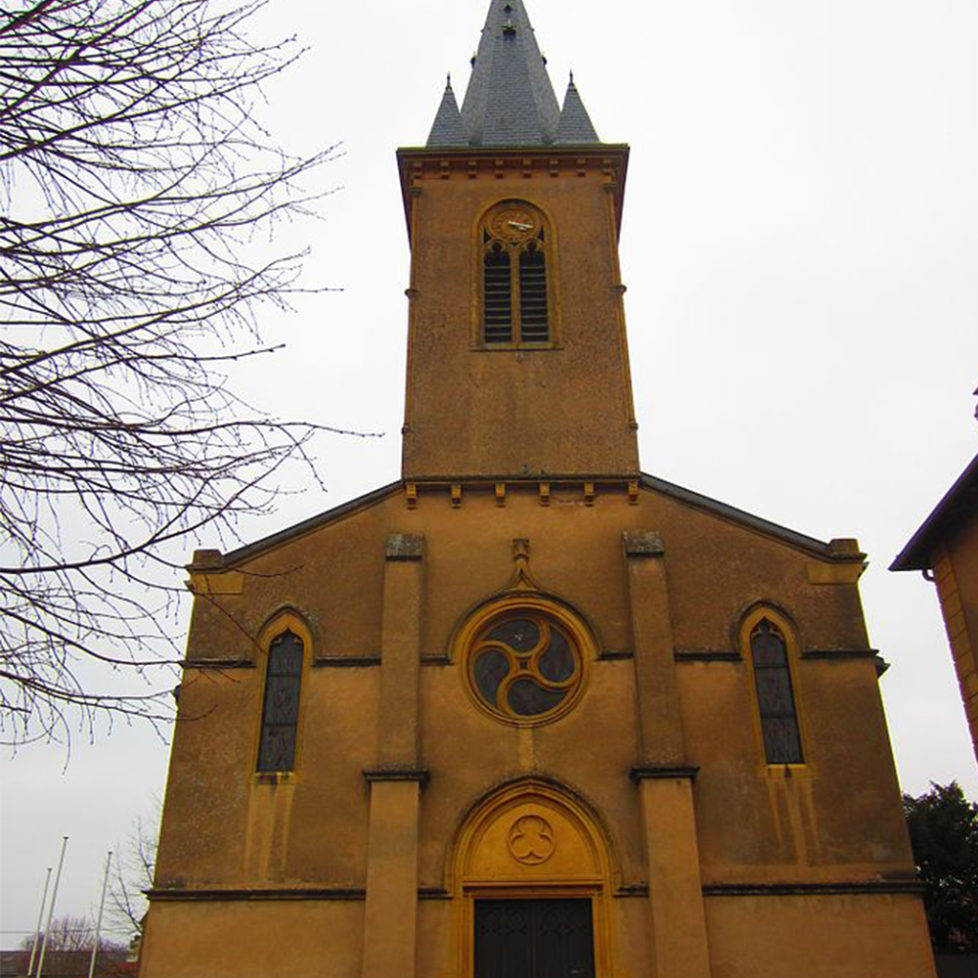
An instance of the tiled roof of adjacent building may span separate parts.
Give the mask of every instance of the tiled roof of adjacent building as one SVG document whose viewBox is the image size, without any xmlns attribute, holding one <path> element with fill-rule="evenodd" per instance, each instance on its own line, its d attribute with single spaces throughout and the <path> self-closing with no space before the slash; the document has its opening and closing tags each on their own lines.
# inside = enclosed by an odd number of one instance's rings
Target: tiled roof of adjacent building
<svg viewBox="0 0 978 978">
<path fill-rule="evenodd" d="M 599 139 L 576 89 L 572 83 L 561 111 L 546 69 L 546 63 L 539 49 L 523 0 L 492 0 L 461 111 L 449 86 L 444 95 L 427 143 L 431 148 L 472 147 L 528 147 L 561 144 L 598 143 Z"/>
<path fill-rule="evenodd" d="M 978 455 L 976 455 L 958 479 L 924 522 L 891 565 L 890 570 L 897 571 L 930 569 L 933 565 L 933 550 L 936 543 L 964 521 L 978 519 Z"/>
</svg>

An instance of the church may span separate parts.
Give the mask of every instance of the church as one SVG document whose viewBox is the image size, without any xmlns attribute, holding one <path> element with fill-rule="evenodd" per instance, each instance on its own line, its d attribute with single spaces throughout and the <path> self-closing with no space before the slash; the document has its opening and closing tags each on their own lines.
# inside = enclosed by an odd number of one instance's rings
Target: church
<svg viewBox="0 0 978 978">
<path fill-rule="evenodd" d="M 854 539 L 817 540 L 640 471 L 618 252 L 629 147 L 601 142 L 573 81 L 559 104 L 522 0 L 492 0 L 463 103 L 447 88 L 426 145 L 396 153 L 411 251 L 403 464 L 397 482 L 232 552 L 198 550 L 189 569 L 194 604 L 140 973 L 145 978 L 931 978 L 934 968 L 878 687 L 881 662 L 869 644 L 857 586 L 866 560 Z"/>
</svg>

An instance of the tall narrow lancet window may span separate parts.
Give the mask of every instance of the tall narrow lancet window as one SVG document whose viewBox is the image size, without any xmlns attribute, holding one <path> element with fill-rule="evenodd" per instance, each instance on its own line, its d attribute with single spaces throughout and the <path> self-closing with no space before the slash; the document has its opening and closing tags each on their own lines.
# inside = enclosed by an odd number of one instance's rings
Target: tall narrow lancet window
<svg viewBox="0 0 978 978">
<path fill-rule="evenodd" d="M 518 200 L 498 205 L 490 213 L 482 228 L 482 308 L 481 341 L 485 346 L 512 346 L 548 344 L 552 341 L 552 330 L 548 276 L 547 239 L 542 215 L 530 205 Z"/>
<path fill-rule="evenodd" d="M 304 652 L 302 640 L 291 631 L 287 630 L 274 638 L 269 647 L 257 768 L 258 773 L 290 771 L 294 770 L 301 678 Z"/>
<path fill-rule="evenodd" d="M 749 638 L 766 759 L 769 764 L 803 764 L 800 735 L 786 642 L 783 633 L 765 617 L 755 626 Z"/>
</svg>

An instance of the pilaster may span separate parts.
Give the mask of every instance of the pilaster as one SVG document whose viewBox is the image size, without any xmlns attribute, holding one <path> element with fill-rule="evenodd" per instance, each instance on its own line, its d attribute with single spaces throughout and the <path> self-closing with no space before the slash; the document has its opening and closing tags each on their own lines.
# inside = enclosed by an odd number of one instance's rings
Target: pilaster
<svg viewBox="0 0 978 978">
<path fill-rule="evenodd" d="M 693 798 L 693 773 L 670 769 L 657 773 L 636 769 L 632 777 L 637 781 L 647 858 L 656 978 L 710 978 L 711 974 Z"/>
<path fill-rule="evenodd" d="M 418 688 L 420 669 L 420 642 L 424 538 L 416 535 L 393 534 L 387 540 L 381 643 L 381 686 L 380 713 L 381 719 L 378 759 L 379 767 L 416 766 L 418 750 Z"/>
<path fill-rule="evenodd" d="M 420 658 L 420 632 L 423 594 L 423 537 L 396 533 L 387 539 L 381 646 L 380 726 L 377 768 L 363 772 L 370 788 L 367 878 L 362 969 L 362 978 L 414 978 L 418 877 L 418 836 L 419 796 L 428 774 L 418 768 L 418 709 Z"/>
<path fill-rule="evenodd" d="M 653 532 L 629 532 L 623 535 L 627 573 L 642 755 L 641 764 L 680 765 L 685 762 L 678 686 L 674 656 L 674 646 L 663 545 L 660 536 Z"/>
<path fill-rule="evenodd" d="M 693 795 L 693 784 L 697 771 L 686 765 L 663 541 L 656 532 L 625 532 L 624 541 L 634 656 L 638 718 L 641 737 L 641 761 L 630 773 L 637 786 L 648 869 L 650 913 L 657 978 L 710 978 L 710 968 Z"/>
</svg>

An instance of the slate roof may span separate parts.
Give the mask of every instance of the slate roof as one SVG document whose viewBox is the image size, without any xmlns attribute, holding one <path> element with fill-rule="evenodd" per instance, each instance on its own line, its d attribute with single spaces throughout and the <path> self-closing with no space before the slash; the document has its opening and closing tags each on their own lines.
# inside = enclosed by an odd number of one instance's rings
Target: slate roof
<svg viewBox="0 0 978 978">
<path fill-rule="evenodd" d="M 574 145 L 600 141 L 580 96 L 571 74 L 558 127 L 556 139 L 557 144 Z"/>
<path fill-rule="evenodd" d="M 453 147 L 468 146 L 468 137 L 451 84 L 450 76 L 441 103 L 428 138 L 428 146 Z"/>
<path fill-rule="evenodd" d="M 600 142 L 576 89 L 572 84 L 562 113 L 556 97 L 523 0 L 491 0 L 488 16 L 473 63 L 473 70 L 460 113 L 450 86 L 445 92 L 427 143 L 429 148 L 474 147 L 525 147 Z"/>
</svg>

